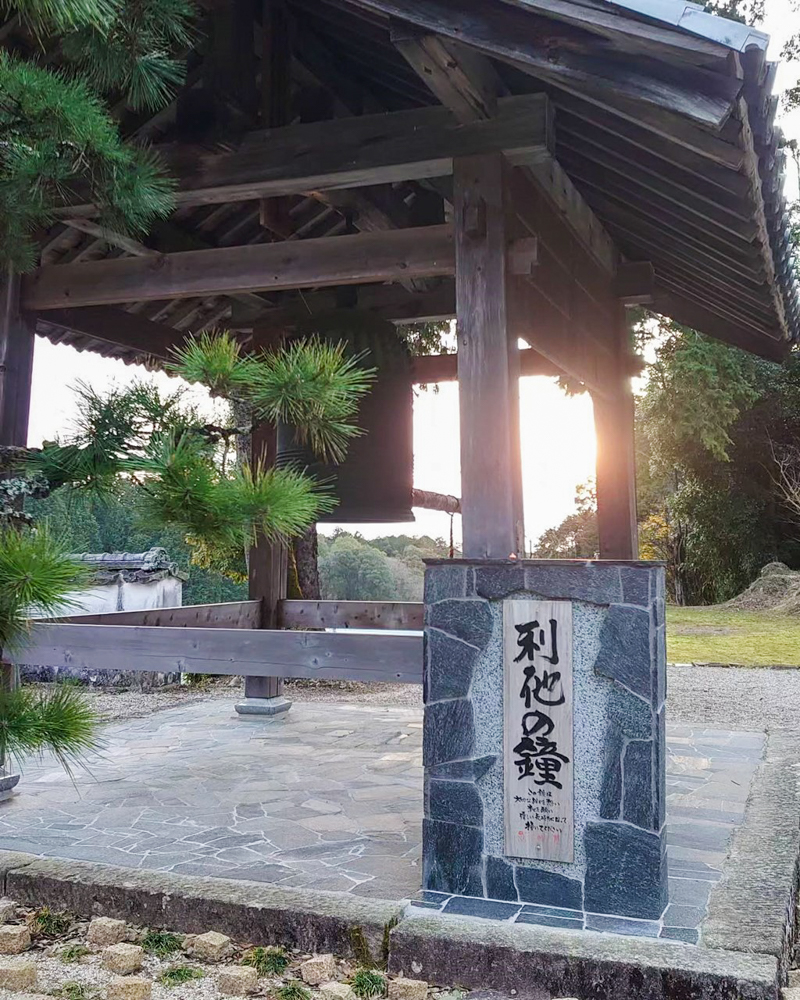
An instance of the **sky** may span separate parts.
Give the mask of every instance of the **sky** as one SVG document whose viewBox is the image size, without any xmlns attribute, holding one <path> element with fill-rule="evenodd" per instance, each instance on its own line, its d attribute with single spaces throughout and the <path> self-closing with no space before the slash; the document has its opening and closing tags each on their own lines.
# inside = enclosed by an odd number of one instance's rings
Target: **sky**
<svg viewBox="0 0 800 1000">
<path fill-rule="evenodd" d="M 576 488 L 594 475 L 595 443 L 591 402 L 588 396 L 566 397 L 553 380 L 538 377 L 521 379 L 520 404 L 527 548 L 531 548 L 544 530 L 556 525 L 573 510 Z M 80 379 L 100 391 L 112 384 L 123 385 L 136 378 L 153 377 L 165 390 L 175 389 L 175 381 L 160 373 L 149 377 L 145 370 L 37 338 L 34 366 L 29 444 L 36 447 L 42 440 L 67 437 L 75 414 L 72 386 Z M 420 489 L 460 496 L 458 391 L 456 383 L 444 383 L 437 390 L 417 391 L 414 404 L 415 456 L 414 486 Z M 443 513 L 417 510 L 415 524 L 345 526 L 368 537 L 400 533 L 449 537 L 450 517 Z M 800 13 L 792 8 L 791 0 L 766 0 L 766 17 L 762 28 L 771 35 L 770 58 L 777 59 L 785 40 L 800 29 Z M 776 81 L 776 93 L 797 83 L 800 66 L 782 65 Z M 778 120 L 788 136 L 800 139 L 800 110 Z M 797 178 L 790 178 L 786 195 L 797 197 Z M 453 519 L 456 544 L 460 541 L 460 517 Z M 193 390 L 197 403 L 202 403 L 202 390 Z M 325 526 L 326 534 L 335 526 Z"/>
</svg>

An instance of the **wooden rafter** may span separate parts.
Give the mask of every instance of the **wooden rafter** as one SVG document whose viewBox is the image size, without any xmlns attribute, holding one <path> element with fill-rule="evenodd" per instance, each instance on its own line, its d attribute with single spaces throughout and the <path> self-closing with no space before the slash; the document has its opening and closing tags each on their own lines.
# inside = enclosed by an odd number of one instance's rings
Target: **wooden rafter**
<svg viewBox="0 0 800 1000">
<path fill-rule="evenodd" d="M 170 360 L 170 351 L 173 346 L 182 342 L 184 336 L 170 326 L 150 320 L 122 309 L 103 306 L 92 306 L 48 311 L 37 317 L 37 331 L 42 332 L 42 324 L 51 324 L 94 341 L 125 348 L 142 356 L 148 356 L 163 360 Z"/>
<path fill-rule="evenodd" d="M 613 106 L 619 98 L 650 104 L 655 110 L 680 114 L 708 127 L 717 128 L 729 117 L 743 85 L 738 79 L 687 65 L 678 73 L 658 60 L 630 57 L 619 59 L 592 34 L 576 32 L 563 23 L 533 16 L 498 3 L 488 4 L 483 0 L 461 0 L 457 6 L 447 0 L 347 0 L 356 6 L 411 23 L 428 31 L 460 41 L 533 75 L 579 94 L 599 94 Z"/>
</svg>

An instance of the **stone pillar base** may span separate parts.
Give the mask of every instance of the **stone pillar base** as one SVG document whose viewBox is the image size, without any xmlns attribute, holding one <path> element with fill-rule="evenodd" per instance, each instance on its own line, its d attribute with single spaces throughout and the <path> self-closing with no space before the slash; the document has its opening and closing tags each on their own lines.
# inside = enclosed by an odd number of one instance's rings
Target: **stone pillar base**
<svg viewBox="0 0 800 1000">
<path fill-rule="evenodd" d="M 291 708 L 292 702 L 282 696 L 271 698 L 246 698 L 234 706 L 237 714 L 244 716 L 253 716 L 270 717 L 285 713 Z"/>
<path fill-rule="evenodd" d="M 652 562 L 428 560 L 426 578 L 424 695 L 425 705 L 423 761 L 426 779 L 423 889 L 454 895 L 531 904 L 571 911 L 582 926 L 582 913 L 658 921 L 667 905 L 666 850 L 664 568 Z M 554 663 L 556 647 L 547 647 L 544 629 L 535 634 L 548 658 L 524 675 L 516 642 L 509 654 L 503 606 L 516 601 L 569 602 L 571 609 L 572 722 L 562 760 L 572 768 L 574 795 L 566 800 L 574 849 L 571 858 L 541 859 L 513 850 L 520 844 L 508 840 L 506 818 L 521 815 L 505 807 L 525 769 L 518 728 L 505 729 L 507 715 L 504 690 L 509 677 L 509 703 L 532 691 L 530 719 L 537 705 L 558 707 L 567 698 L 556 685 L 567 667 L 563 638 L 559 649 L 564 662 Z M 528 815 L 530 827 L 559 831 L 560 821 L 543 798 Z M 535 703 L 529 676 L 549 683 Z M 536 759 L 559 749 L 543 737 Z M 562 700 L 552 700 L 548 692 L 561 692 Z M 512 801 L 524 803 L 526 792 Z"/>
</svg>

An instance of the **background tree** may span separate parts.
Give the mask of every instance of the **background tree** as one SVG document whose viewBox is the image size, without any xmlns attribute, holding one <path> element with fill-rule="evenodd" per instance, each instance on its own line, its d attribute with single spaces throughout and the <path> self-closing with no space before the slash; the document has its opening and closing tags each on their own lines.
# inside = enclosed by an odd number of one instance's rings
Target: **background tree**
<svg viewBox="0 0 800 1000">
<path fill-rule="evenodd" d="M 47 497 L 27 501 L 26 509 L 36 523 L 49 523 L 57 526 L 65 548 L 71 553 L 142 552 L 154 547 L 164 548 L 171 558 L 188 577 L 183 586 L 183 604 L 190 605 L 247 600 L 247 583 L 233 579 L 220 572 L 192 563 L 193 551 L 179 527 L 159 527 L 145 524 L 137 514 L 136 492 L 138 487 L 129 480 L 121 480 L 102 495 L 66 487 L 55 491 Z"/>
<path fill-rule="evenodd" d="M 645 387 L 638 401 L 636 419 L 639 536 L 641 557 L 667 561 L 669 598 L 682 605 L 726 602 L 746 588 L 769 561 L 780 561 L 800 569 L 800 510 L 793 506 L 781 478 L 781 470 L 800 469 L 796 443 L 800 438 L 800 358 L 795 351 L 783 365 L 765 361 L 670 322 L 661 321 L 653 331 L 654 359 L 647 369 Z M 542 536 L 535 554 L 542 557 L 590 557 L 596 553 L 595 507 L 587 491 L 575 502 L 579 510 Z"/>
<path fill-rule="evenodd" d="M 321 538 L 319 564 L 322 593 L 326 599 L 352 600 L 378 600 L 389 601 L 401 599 L 388 559 L 383 553 L 353 535 L 342 533 L 330 539 Z"/>
<path fill-rule="evenodd" d="M 577 486 L 575 500 L 575 513 L 567 516 L 559 525 L 544 532 L 540 537 L 533 553 L 534 558 L 550 558 L 554 559 L 575 558 L 597 558 L 599 551 L 599 537 L 597 519 L 597 509 L 595 485 L 591 482 Z"/>
<path fill-rule="evenodd" d="M 319 538 L 321 590 L 323 599 L 346 600 L 420 601 L 423 597 L 425 558 L 447 558 L 450 544 L 443 539 L 433 539 L 428 536 L 415 537 L 406 535 L 390 536 L 369 540 L 337 529 L 332 536 Z"/>
</svg>

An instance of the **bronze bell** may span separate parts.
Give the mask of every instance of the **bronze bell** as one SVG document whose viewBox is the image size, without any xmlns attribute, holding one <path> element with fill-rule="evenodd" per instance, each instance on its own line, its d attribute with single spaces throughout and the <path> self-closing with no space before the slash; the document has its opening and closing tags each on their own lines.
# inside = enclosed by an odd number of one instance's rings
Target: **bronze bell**
<svg viewBox="0 0 800 1000">
<path fill-rule="evenodd" d="M 339 501 L 338 506 L 320 521 L 330 523 L 403 522 L 415 520 L 411 509 L 413 480 L 413 387 L 410 354 L 393 324 L 369 312 L 352 309 L 340 309 L 303 320 L 296 328 L 295 335 L 299 337 L 314 335 L 334 343 L 344 342 L 352 355 L 365 353 L 363 366 L 377 369 L 376 378 L 369 393 L 362 399 L 356 420 L 363 434 L 351 441 L 345 461 L 340 465 L 329 465 L 320 461 L 306 448 L 297 444 L 293 426 L 278 424 L 276 465 L 298 464 L 319 481 L 329 485 Z"/>
</svg>

